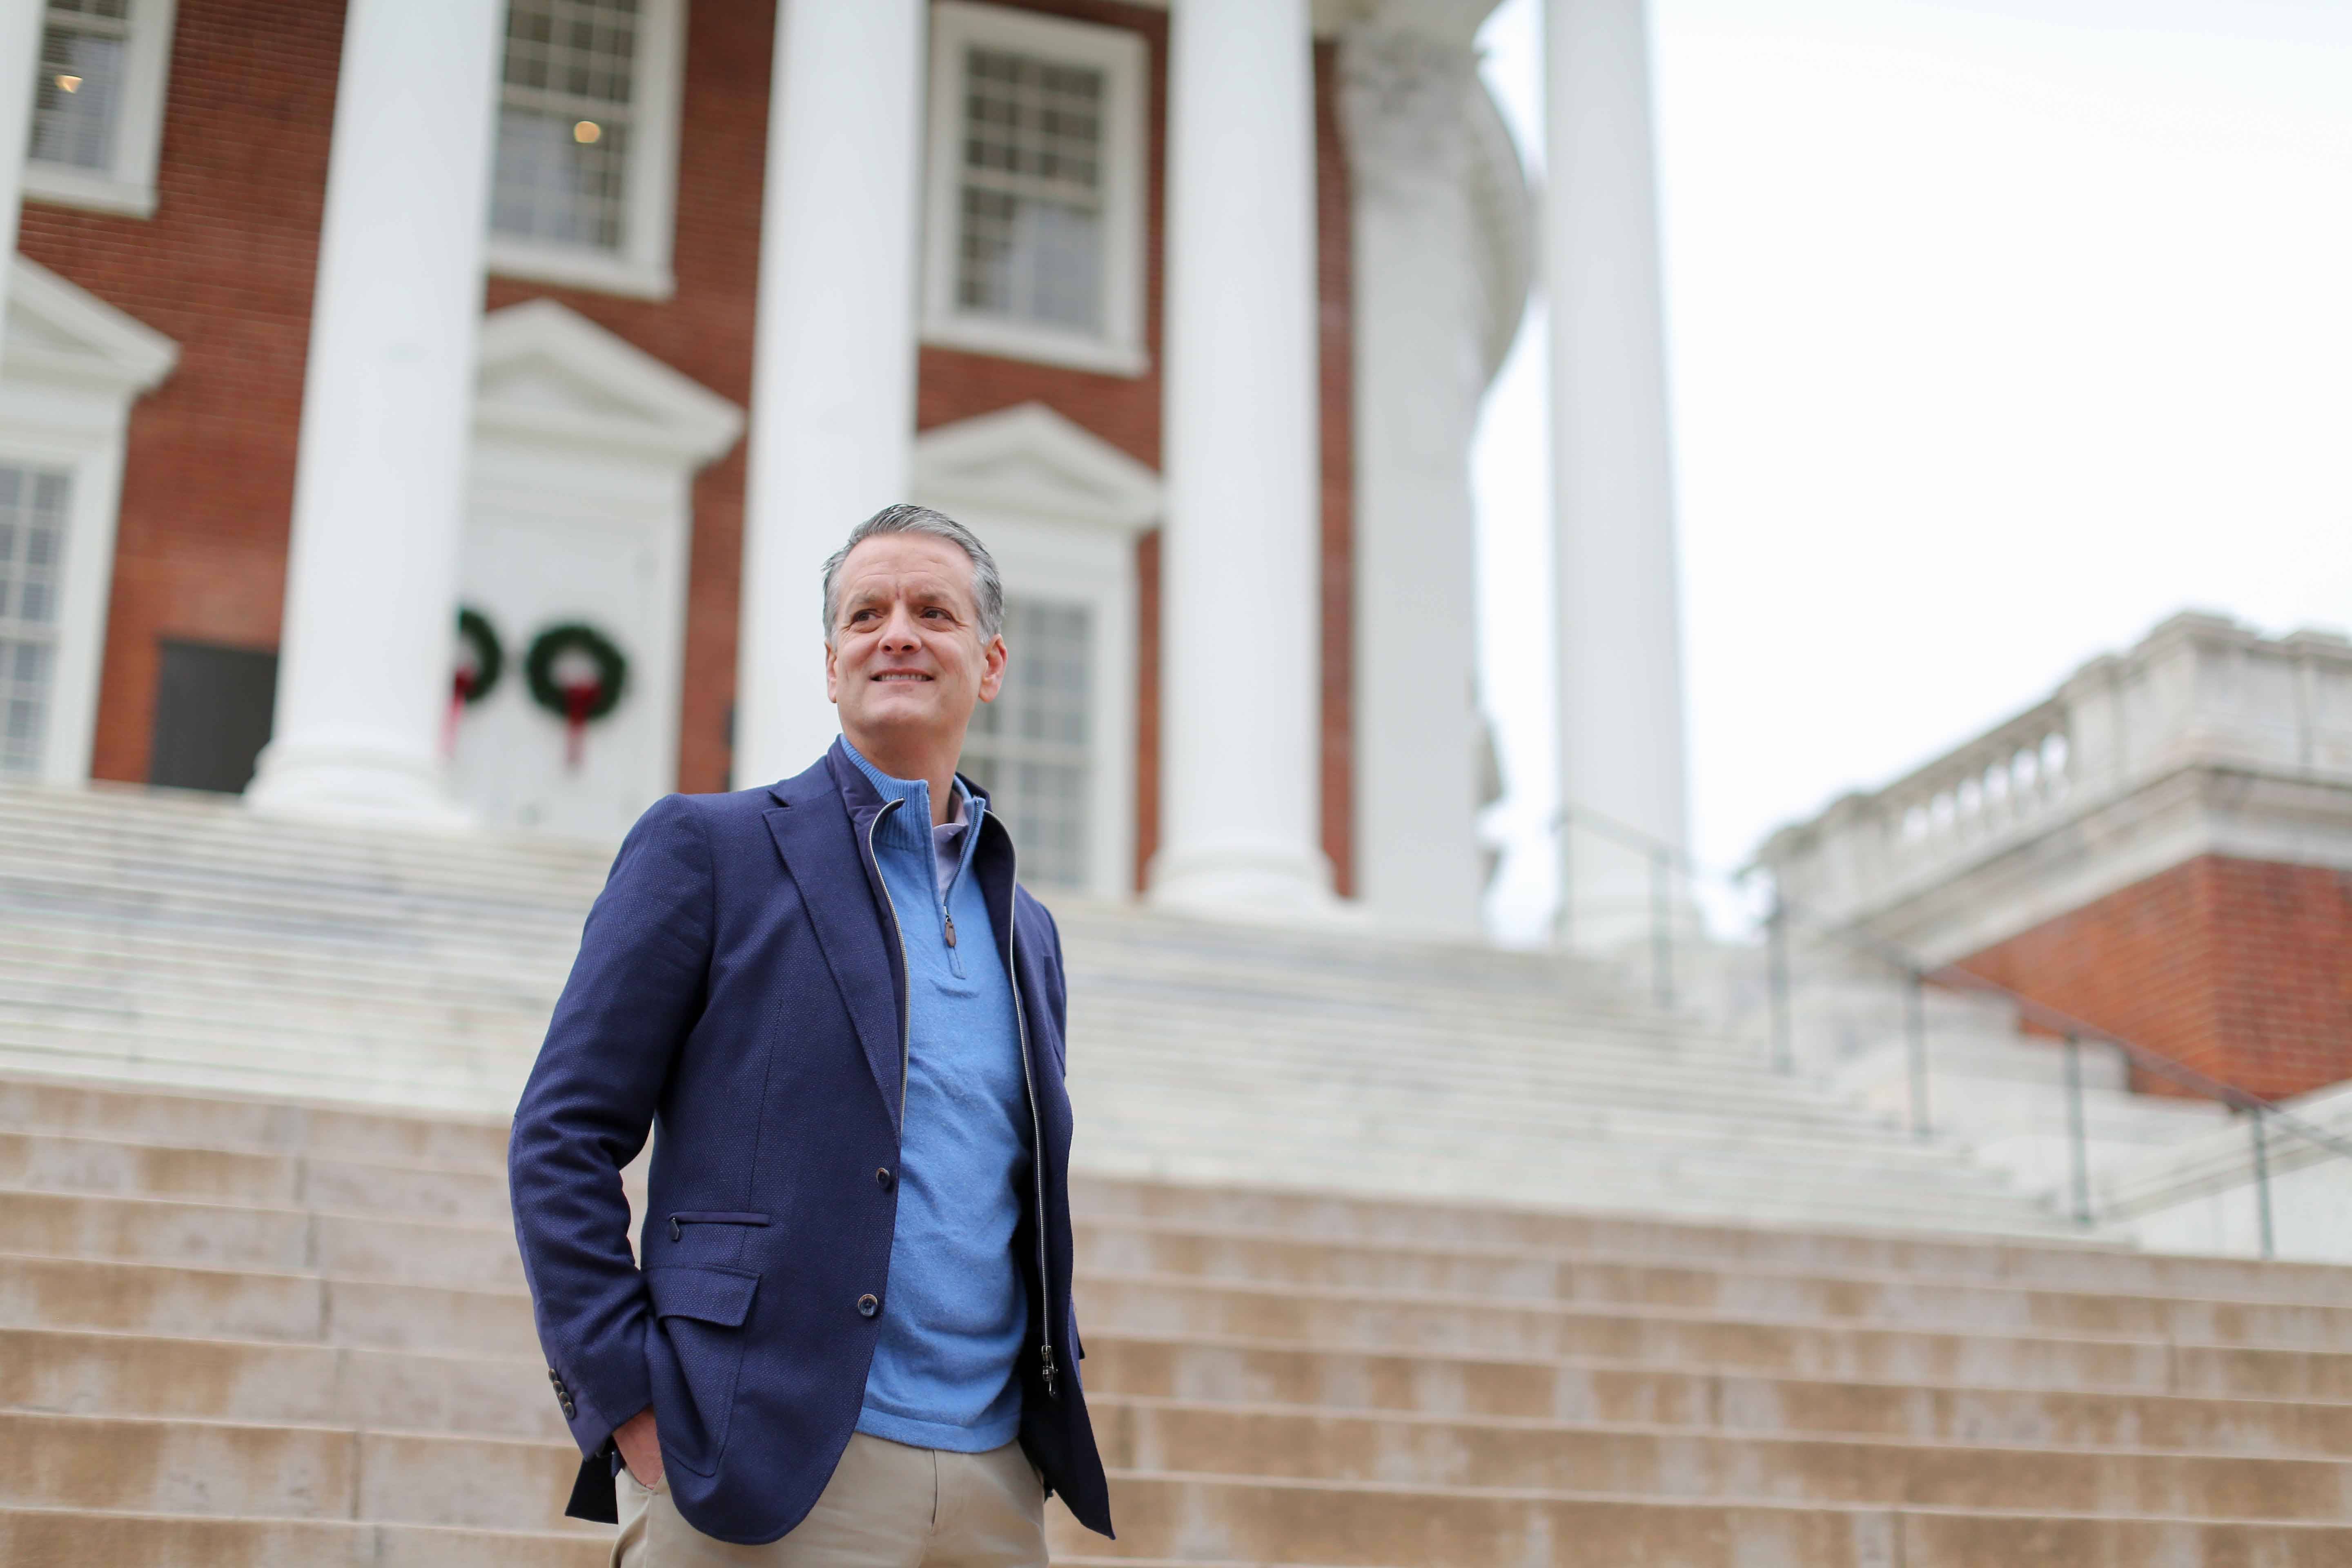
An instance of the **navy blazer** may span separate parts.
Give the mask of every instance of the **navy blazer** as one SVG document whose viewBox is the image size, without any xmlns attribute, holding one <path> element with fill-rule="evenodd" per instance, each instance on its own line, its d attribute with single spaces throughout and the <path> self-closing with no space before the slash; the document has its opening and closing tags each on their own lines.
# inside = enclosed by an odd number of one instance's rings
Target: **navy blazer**
<svg viewBox="0 0 2352 1568">
<path fill-rule="evenodd" d="M 515 1115 L 509 1154 L 513 1215 L 551 1384 L 585 1459 L 569 1512 L 614 1519 L 612 1431 L 651 1404 L 674 1501 L 703 1533 L 740 1544 L 772 1542 L 800 1522 L 819 1497 L 854 1431 L 889 1289 L 907 1018 L 905 963 L 870 843 L 885 802 L 839 745 L 801 775 L 763 790 L 667 797 L 646 811 L 621 846 Z M 1023 1447 L 1080 1522 L 1109 1534 L 1107 1485 L 1076 1374 L 1066 1173 L 1072 1119 L 1064 1086 L 1066 995 L 1058 934 L 1050 914 L 1017 885 L 1010 835 L 987 813 L 974 861 L 1021 1014 L 1038 1142 L 1014 1248 L 1028 1292 L 1030 1330 L 1020 1364 Z M 620 1173 L 656 1125 L 647 1209 L 633 1259 Z"/>
</svg>

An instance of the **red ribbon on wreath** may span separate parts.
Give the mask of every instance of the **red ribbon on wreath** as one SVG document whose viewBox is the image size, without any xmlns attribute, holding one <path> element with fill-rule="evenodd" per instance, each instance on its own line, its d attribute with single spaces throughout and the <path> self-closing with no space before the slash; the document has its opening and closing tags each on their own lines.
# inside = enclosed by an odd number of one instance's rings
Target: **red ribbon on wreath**
<svg viewBox="0 0 2352 1568">
<path fill-rule="evenodd" d="M 543 630 L 533 641 L 526 658 L 526 675 L 534 701 L 564 721 L 566 732 L 566 767 L 576 772 L 583 760 L 586 726 L 611 711 L 620 699 L 627 676 L 627 659 L 604 635 L 583 624 L 569 623 Z"/>
<path fill-rule="evenodd" d="M 451 697 L 445 719 L 441 754 L 446 758 L 454 755 L 463 710 L 487 697 L 499 679 L 504 665 L 504 651 L 488 620 L 473 608 L 460 608 L 457 626 L 459 650 L 452 677 Z"/>
</svg>

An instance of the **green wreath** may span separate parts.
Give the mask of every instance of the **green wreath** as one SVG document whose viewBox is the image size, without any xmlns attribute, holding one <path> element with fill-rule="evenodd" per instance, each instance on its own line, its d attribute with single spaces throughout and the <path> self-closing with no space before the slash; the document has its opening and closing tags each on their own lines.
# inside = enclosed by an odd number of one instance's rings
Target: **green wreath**
<svg viewBox="0 0 2352 1568">
<path fill-rule="evenodd" d="M 453 693 L 466 707 L 480 703 L 496 686 L 503 674 L 505 652 L 497 633 L 486 616 L 471 607 L 460 607 L 457 626 L 459 639 L 474 658 L 470 671 L 461 663 L 453 675 Z"/>
<path fill-rule="evenodd" d="M 534 638 L 526 655 L 525 674 L 532 700 L 544 710 L 572 723 L 591 721 L 607 715 L 618 703 L 625 687 L 629 668 L 625 655 L 598 630 L 583 623 L 567 623 L 546 628 Z M 596 667 L 597 679 L 585 692 L 561 685 L 556 679 L 557 663 L 571 652 L 583 655 Z"/>
</svg>

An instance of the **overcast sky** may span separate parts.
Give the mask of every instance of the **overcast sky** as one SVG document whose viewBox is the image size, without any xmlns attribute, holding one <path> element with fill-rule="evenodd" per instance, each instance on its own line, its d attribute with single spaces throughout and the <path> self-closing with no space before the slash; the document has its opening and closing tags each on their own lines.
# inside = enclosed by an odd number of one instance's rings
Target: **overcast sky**
<svg viewBox="0 0 2352 1568">
<path fill-rule="evenodd" d="M 2043 696 L 2081 662 L 2194 604 L 2270 631 L 2352 624 L 2352 0 L 1653 0 L 1696 853 L 1736 866 L 1777 823 L 1810 815 L 1844 790 L 1883 783 Z M 1536 930 L 1552 891 L 1541 826 L 1555 795 L 1549 653 L 1528 646 L 1524 622 L 1484 615 L 1480 666 L 1512 793 L 1489 821 L 1510 846 L 1492 911 L 1504 935 Z M 1540 301 L 1490 400 L 1476 457 L 1483 595 L 1549 560 Z M 1505 0 L 1484 34 L 1488 78 L 1540 168 L 1540 0 Z"/>
</svg>

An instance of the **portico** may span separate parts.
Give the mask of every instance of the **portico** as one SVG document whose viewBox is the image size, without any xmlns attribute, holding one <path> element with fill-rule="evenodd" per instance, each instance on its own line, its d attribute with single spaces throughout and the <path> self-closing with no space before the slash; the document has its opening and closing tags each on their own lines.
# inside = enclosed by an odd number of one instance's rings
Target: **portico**
<svg viewBox="0 0 2352 1568">
<path fill-rule="evenodd" d="M 488 718 L 453 746 L 449 655 L 455 611 L 516 571 L 517 483 L 614 455 L 554 434 L 551 420 L 613 416 L 665 451 L 650 576 L 612 556 L 582 603 L 645 605 L 631 665 L 648 709 L 626 742 L 651 797 L 677 746 L 695 530 L 696 471 L 743 463 L 730 778 L 735 785 L 791 773 L 835 732 L 814 661 L 816 566 L 853 521 L 919 491 L 952 506 L 959 485 L 1009 542 L 1019 623 L 1082 684 L 1036 688 L 1025 714 L 1087 716 L 1058 739 L 998 735 L 992 766 L 1027 768 L 1037 812 L 1067 816 L 1072 885 L 1225 916 L 1316 921 L 1354 910 L 1392 931 L 1475 936 L 1480 899 L 1469 447 L 1483 391 L 1512 338 L 1538 249 L 1552 289 L 1563 721 L 1570 791 L 1678 837 L 1683 767 L 1642 0 L 1550 0 L 1553 199 L 1538 215 L 1475 65 L 1474 37 L 1492 0 L 1178 0 L 1165 7 L 1106 5 L 1098 20 L 963 0 L 788 0 L 765 39 L 765 160 L 737 195 L 759 213 L 748 387 L 629 363 L 630 322 L 698 285 L 667 209 L 693 194 L 672 178 L 700 16 L 679 0 L 599 0 L 596 37 L 517 30 L 572 14 L 546 2 L 352 0 L 344 24 L 303 389 L 273 734 L 247 798 L 268 813 L 514 824 L 518 780 L 487 784 Z M 539 410 L 511 379 L 486 411 L 485 279 L 542 279 L 561 293 L 533 322 L 617 377 L 559 376 L 572 413 Z M 945 420 L 925 404 L 937 364 L 990 384 Z M 1319 609 L 1338 594 L 1349 625 L 1335 644 Z M 611 500 L 585 478 L 557 512 Z M 1086 422 L 1094 397 L 1150 412 Z"/>
</svg>

